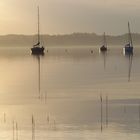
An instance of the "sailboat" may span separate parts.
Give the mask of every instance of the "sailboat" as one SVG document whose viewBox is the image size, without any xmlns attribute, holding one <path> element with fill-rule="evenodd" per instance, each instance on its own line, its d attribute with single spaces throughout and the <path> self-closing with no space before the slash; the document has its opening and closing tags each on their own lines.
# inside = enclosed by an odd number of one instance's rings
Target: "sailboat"
<svg viewBox="0 0 140 140">
<path fill-rule="evenodd" d="M 101 46 L 99 51 L 103 52 L 107 51 L 107 44 L 105 32 L 104 33 L 104 41 L 102 46 Z"/>
<path fill-rule="evenodd" d="M 123 48 L 123 53 L 126 54 L 133 54 L 133 45 L 131 33 L 130 29 L 130 25 L 128 21 L 128 42 Z"/>
<path fill-rule="evenodd" d="M 31 49 L 31 53 L 34 55 L 43 55 L 44 53 L 44 48 L 41 44 L 40 39 L 40 31 L 39 26 L 40 28 L 39 18 L 40 20 L 39 13 L 39 5 L 38 8 L 38 30 L 37 39 L 37 43 L 33 45 L 33 47 Z"/>
</svg>

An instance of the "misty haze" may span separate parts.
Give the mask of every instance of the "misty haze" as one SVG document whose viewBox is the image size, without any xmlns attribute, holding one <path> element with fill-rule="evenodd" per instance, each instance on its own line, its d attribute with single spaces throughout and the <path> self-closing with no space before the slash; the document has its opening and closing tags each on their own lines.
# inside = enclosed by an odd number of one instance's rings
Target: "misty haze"
<svg viewBox="0 0 140 140">
<path fill-rule="evenodd" d="M 87 0 L 19 0 L 1 0 L 0 5 L 0 98 L 0 140 L 92 140 L 140 140 L 140 46 L 140 2 L 137 0 L 93 0 L 95 1 Z"/>
</svg>

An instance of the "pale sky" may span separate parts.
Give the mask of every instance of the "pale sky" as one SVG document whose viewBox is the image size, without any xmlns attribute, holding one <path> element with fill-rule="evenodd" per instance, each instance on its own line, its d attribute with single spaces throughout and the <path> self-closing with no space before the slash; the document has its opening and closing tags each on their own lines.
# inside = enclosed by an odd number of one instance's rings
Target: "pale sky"
<svg viewBox="0 0 140 140">
<path fill-rule="evenodd" d="M 108 34 L 117 35 L 122 34 L 127 32 L 127 23 L 129 19 L 132 30 L 130 31 L 140 33 L 140 0 L 0 0 L 0 34 L 35 34 L 37 29 L 36 30 L 37 22 L 37 5 L 41 6 L 40 7 L 40 12 L 41 34 L 67 34 L 75 32 L 94 32 L 101 35 L 104 31 Z"/>
</svg>

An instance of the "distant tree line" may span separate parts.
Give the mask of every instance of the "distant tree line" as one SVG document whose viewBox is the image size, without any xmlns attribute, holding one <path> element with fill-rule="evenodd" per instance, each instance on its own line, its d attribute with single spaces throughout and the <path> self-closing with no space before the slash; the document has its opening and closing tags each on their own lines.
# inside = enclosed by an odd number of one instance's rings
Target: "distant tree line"
<svg viewBox="0 0 140 140">
<path fill-rule="evenodd" d="M 41 39 L 43 43 L 43 45 L 54 46 L 59 46 L 76 45 L 101 45 L 103 42 L 103 37 L 102 35 L 98 35 L 94 33 L 72 33 L 74 34 L 58 35 L 41 35 Z M 14 35 L 10 34 L 12 35 L 6 35 L 0 36 L 0 46 L 32 46 L 36 41 L 36 35 Z M 127 38 L 127 34 L 122 35 L 116 36 L 106 35 L 108 45 L 123 45 L 127 42 L 128 36 Z M 140 34 L 134 33 L 133 32 L 132 36 L 134 44 L 135 45 L 136 45 L 140 44 Z"/>
</svg>

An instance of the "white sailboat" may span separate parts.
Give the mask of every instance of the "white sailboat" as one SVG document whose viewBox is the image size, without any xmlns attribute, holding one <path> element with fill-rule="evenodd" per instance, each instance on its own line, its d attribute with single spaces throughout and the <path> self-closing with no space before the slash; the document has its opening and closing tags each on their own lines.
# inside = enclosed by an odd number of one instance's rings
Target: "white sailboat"
<svg viewBox="0 0 140 140">
<path fill-rule="evenodd" d="M 123 53 L 126 54 L 133 54 L 133 45 L 131 33 L 130 29 L 130 25 L 128 21 L 128 42 L 123 48 Z"/>
<path fill-rule="evenodd" d="M 33 55 L 39 55 L 42 54 L 40 55 L 44 54 L 44 48 L 41 44 L 40 39 L 40 24 L 39 19 L 40 21 L 39 10 L 39 5 L 38 8 L 38 30 L 37 39 L 37 43 L 33 45 L 33 48 L 32 46 L 31 51 Z"/>
</svg>

